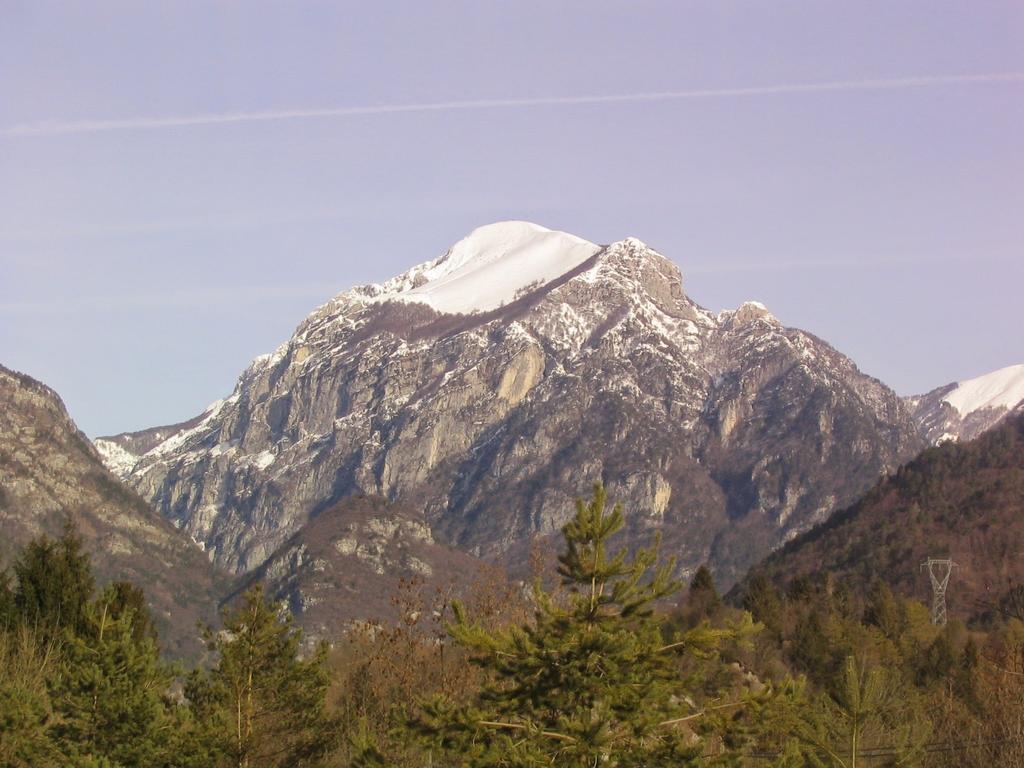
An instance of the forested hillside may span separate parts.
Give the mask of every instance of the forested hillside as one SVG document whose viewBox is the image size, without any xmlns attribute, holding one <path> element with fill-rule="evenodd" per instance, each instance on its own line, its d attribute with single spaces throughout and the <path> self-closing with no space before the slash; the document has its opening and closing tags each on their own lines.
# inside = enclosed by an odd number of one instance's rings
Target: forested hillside
<svg viewBox="0 0 1024 768">
<path fill-rule="evenodd" d="M 878 578 L 885 581 L 901 594 L 929 601 L 931 586 L 920 564 L 929 557 L 951 558 L 957 564 L 950 579 L 947 601 L 950 613 L 966 620 L 993 611 L 1024 579 L 1024 417 L 1015 417 L 968 443 L 946 443 L 930 449 L 882 481 L 854 505 L 835 514 L 831 519 L 787 544 L 754 569 L 745 582 L 760 574 L 783 586 L 803 575 L 827 572 L 851 591 L 864 596 Z"/>
<path fill-rule="evenodd" d="M 206 628 L 209 664 L 188 670 L 160 661 L 155 628 L 142 591 L 126 582 L 98 590 L 79 536 L 69 530 L 58 540 L 34 539 L 16 556 L 13 582 L 0 585 L 0 766 L 132 766 L 385 768 L 539 766 L 676 768 L 680 766 L 970 766 L 1015 765 L 1024 759 L 1024 622 L 1001 614 L 970 628 L 957 620 L 935 627 L 924 604 L 896 596 L 879 580 L 862 599 L 829 573 L 797 578 L 783 592 L 761 575 L 749 581 L 742 609 L 722 602 L 707 568 L 699 569 L 676 608 L 663 607 L 681 593 L 672 562 L 658 558 L 656 547 L 628 554 L 608 545 L 625 523 L 621 507 L 607 505 L 600 485 L 564 527 L 557 579 L 538 579 L 530 592 L 497 577 L 481 580 L 457 597 L 408 581 L 394 593 L 395 617 L 309 647 L 284 605 L 274 604 L 256 584 L 222 615 L 222 628 Z"/>
</svg>

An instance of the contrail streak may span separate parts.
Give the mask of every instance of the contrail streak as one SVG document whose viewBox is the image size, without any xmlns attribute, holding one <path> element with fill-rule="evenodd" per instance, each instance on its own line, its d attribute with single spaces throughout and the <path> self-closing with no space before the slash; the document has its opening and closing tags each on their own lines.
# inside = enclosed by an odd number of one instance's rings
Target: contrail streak
<svg viewBox="0 0 1024 768">
<path fill-rule="evenodd" d="M 1024 82 L 1024 72 L 993 73 L 927 76 L 793 84 L 621 94 L 484 99 L 310 109 L 290 109 L 174 116 L 39 122 L 21 124 L 0 128 L 0 136 L 34 136 L 216 125 L 236 123 L 280 121 L 355 116 L 534 107 L 670 101 L 797 94 L 904 89 L 946 85 L 960 85 L 1018 83 Z"/>
</svg>

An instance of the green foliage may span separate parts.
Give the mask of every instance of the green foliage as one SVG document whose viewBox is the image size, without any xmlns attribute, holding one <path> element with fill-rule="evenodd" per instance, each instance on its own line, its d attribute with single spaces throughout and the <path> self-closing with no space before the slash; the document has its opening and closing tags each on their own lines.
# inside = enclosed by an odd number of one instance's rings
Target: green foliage
<svg viewBox="0 0 1024 768">
<path fill-rule="evenodd" d="M 155 646 L 158 642 L 158 634 L 143 590 L 130 582 L 122 581 L 115 581 L 108 586 L 105 592 L 104 602 L 110 615 L 113 619 L 127 618 L 131 626 L 132 638 L 138 644 L 142 644 L 146 640 L 151 641 Z"/>
<path fill-rule="evenodd" d="M 936 637 L 932 643 L 928 645 L 921 656 L 917 670 L 916 681 L 918 685 L 925 687 L 931 684 L 951 678 L 958 665 L 958 654 L 949 632 L 945 631 Z"/>
<path fill-rule="evenodd" d="M 334 745 L 336 726 L 325 710 L 325 695 L 329 681 L 324 666 L 325 649 L 321 646 L 308 660 L 299 659 L 301 631 L 293 627 L 291 617 L 276 604 L 265 600 L 261 586 L 255 586 L 245 594 L 236 610 L 225 613 L 221 632 L 206 628 L 207 647 L 218 655 L 217 665 L 209 671 L 194 670 L 184 690 L 193 712 L 193 729 L 187 750 L 197 766 L 245 766 L 249 768 L 296 768 L 320 765 Z"/>
<path fill-rule="evenodd" d="M 11 768 L 24 768 L 52 766 L 59 764 L 60 750 L 51 737 L 52 710 L 46 682 L 54 675 L 60 648 L 56 640 L 42 640 L 36 632 L 25 625 L 0 633 L 0 765 Z"/>
<path fill-rule="evenodd" d="M 697 735 L 714 705 L 705 710 L 680 677 L 679 657 L 689 654 L 712 658 L 725 640 L 748 636 L 755 630 L 748 618 L 739 626 L 716 630 L 706 623 L 665 642 L 653 604 L 681 586 L 671 578 L 673 563 L 658 565 L 655 549 L 608 553 L 608 541 L 625 524 L 620 507 L 607 511 L 605 491 L 598 485 L 589 504 L 578 501 L 575 517 L 563 528 L 567 550 L 558 559 L 566 600 L 558 601 L 536 584 L 534 622 L 492 632 L 471 619 L 459 604 L 449 633 L 459 645 L 471 649 L 474 660 L 487 674 L 487 680 L 472 704 L 460 706 L 441 696 L 428 702 L 409 728 L 448 765 L 677 766 L 697 760 L 703 746 Z"/>
<path fill-rule="evenodd" d="M 82 631 L 88 604 L 95 586 L 88 554 L 84 553 L 82 540 L 69 521 L 60 539 L 55 541 L 43 536 L 30 542 L 24 549 L 13 566 L 17 584 L 14 594 L 14 607 L 17 618 L 32 625 L 37 625 L 53 633 L 65 627 L 74 632 Z"/>
<path fill-rule="evenodd" d="M 707 566 L 701 564 L 691 580 L 686 601 L 689 608 L 696 616 L 709 617 L 717 611 L 721 604 L 721 599 L 716 588 L 712 575 Z"/>
<path fill-rule="evenodd" d="M 170 760 L 168 738 L 171 721 L 170 706 L 165 696 L 172 679 L 171 671 L 159 660 L 155 643 L 151 637 L 138 634 L 135 611 L 120 602 L 125 590 L 111 587 L 85 611 L 80 633 L 67 632 L 59 673 L 50 683 L 53 706 L 60 719 L 52 730 L 69 755 L 77 760 L 105 759 L 116 765 L 163 765 Z"/>
<path fill-rule="evenodd" d="M 930 731 L 926 721 L 917 712 L 897 676 L 881 668 L 866 668 L 850 656 L 845 660 L 841 677 L 833 693 L 822 693 L 808 706 L 796 706 L 789 729 L 794 744 L 789 745 L 790 753 L 799 752 L 809 765 L 850 768 L 866 764 L 872 756 L 883 756 L 893 765 L 915 764 L 919 760 Z"/>
<path fill-rule="evenodd" d="M 901 604 L 897 601 L 888 585 L 877 579 L 869 592 L 864 613 L 864 623 L 877 627 L 887 639 L 895 641 L 904 633 L 907 627 L 907 618 Z"/>
<path fill-rule="evenodd" d="M 750 612 L 754 620 L 764 625 L 767 631 L 779 637 L 782 630 L 782 597 L 780 591 L 769 579 L 762 575 L 754 575 L 748 584 L 742 600 L 743 608 Z"/>
<path fill-rule="evenodd" d="M 789 656 L 794 665 L 807 673 L 812 680 L 820 684 L 826 684 L 832 677 L 838 662 L 838 650 L 833 642 L 827 629 L 828 618 L 817 612 L 812 611 L 800 618 L 796 625 Z"/>
<path fill-rule="evenodd" d="M 11 574 L 6 568 L 0 571 L 0 629 L 5 629 L 12 625 L 16 619 L 14 592 L 11 586 Z"/>
</svg>

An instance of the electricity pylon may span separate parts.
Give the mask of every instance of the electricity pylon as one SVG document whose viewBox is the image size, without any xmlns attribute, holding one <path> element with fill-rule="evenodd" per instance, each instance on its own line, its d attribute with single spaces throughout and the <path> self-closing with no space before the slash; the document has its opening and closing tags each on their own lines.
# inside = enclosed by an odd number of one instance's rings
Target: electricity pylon
<svg viewBox="0 0 1024 768">
<path fill-rule="evenodd" d="M 933 625 L 940 626 L 945 626 L 947 622 L 945 596 L 952 568 L 958 566 L 950 559 L 941 559 L 929 558 L 921 564 L 921 568 L 928 571 L 933 589 L 932 620 Z"/>
</svg>

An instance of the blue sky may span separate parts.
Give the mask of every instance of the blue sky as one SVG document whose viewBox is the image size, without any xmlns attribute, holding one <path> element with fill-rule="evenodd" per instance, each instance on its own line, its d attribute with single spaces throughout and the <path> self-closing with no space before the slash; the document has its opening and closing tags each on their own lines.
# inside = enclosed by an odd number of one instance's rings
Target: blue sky
<svg viewBox="0 0 1024 768">
<path fill-rule="evenodd" d="M 268 3 L 254 2 L 65 2 L 0 0 L 0 362 L 56 388 L 90 436 L 184 420 L 227 393 L 251 357 L 276 347 L 314 306 L 352 284 L 381 280 L 437 255 L 480 223 L 522 217 L 602 243 L 637 236 L 679 263 L 689 295 L 713 311 L 760 299 L 784 322 L 820 335 L 903 395 L 1024 361 L 1019 307 L 1024 265 L 1024 8 L 1019 2 L 546 2 Z M 637 95 L 666 92 L 677 97 L 645 101 Z M 456 102 L 457 108 L 407 109 Z"/>
</svg>

